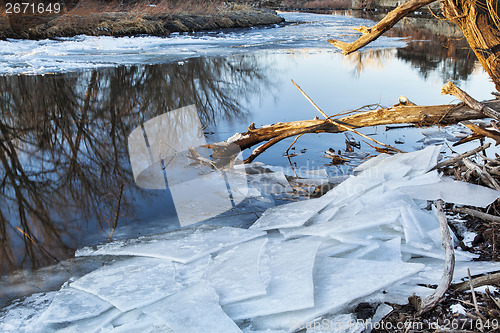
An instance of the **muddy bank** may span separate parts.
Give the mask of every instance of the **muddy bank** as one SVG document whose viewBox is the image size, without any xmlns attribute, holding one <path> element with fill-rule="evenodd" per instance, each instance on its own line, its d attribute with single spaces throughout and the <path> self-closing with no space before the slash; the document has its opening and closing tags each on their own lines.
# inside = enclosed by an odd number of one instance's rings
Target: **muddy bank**
<svg viewBox="0 0 500 333">
<path fill-rule="evenodd" d="M 173 32 L 188 32 L 223 29 L 228 28 L 243 28 L 262 25 L 280 24 L 284 19 L 271 10 L 248 8 L 248 9 L 216 14 L 185 14 L 181 13 L 169 14 L 159 14 L 139 16 L 124 12 L 114 12 L 92 13 L 88 15 L 19 16 L 0 16 L 0 39 L 13 38 L 37 39 L 63 37 L 69 37 L 82 34 L 97 36 L 128 36 L 145 34 L 163 36 Z"/>
</svg>

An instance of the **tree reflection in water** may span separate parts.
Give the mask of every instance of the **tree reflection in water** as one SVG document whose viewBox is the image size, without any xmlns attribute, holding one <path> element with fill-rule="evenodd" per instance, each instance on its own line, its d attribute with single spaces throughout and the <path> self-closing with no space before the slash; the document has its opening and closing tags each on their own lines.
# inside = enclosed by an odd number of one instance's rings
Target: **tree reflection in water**
<svg viewBox="0 0 500 333">
<path fill-rule="evenodd" d="M 353 73 L 357 78 L 363 70 L 370 67 L 382 68 L 385 63 L 389 63 L 391 58 L 395 57 L 411 64 L 425 80 L 432 74 L 442 79 L 443 83 L 450 81 L 465 81 L 479 65 L 479 62 L 463 37 L 459 29 L 451 24 L 448 33 L 458 37 L 449 37 L 439 34 L 440 25 L 432 28 L 433 20 L 419 19 L 405 21 L 402 27 L 394 28 L 386 32 L 383 36 L 407 38 L 409 46 L 395 50 L 388 49 L 372 50 L 364 50 L 353 53 L 345 57 L 345 62 L 353 69 Z"/>
<path fill-rule="evenodd" d="M 222 58 L 195 58 L 180 64 L 123 67 L 72 74 L 37 76 L 0 76 L 0 191 L 0 259 L 3 273 L 19 267 L 37 268 L 71 256 L 86 234 L 101 229 L 106 231 L 114 218 L 120 184 L 128 184 L 129 195 L 122 196 L 120 213 L 132 217 L 137 203 L 152 194 L 134 187 L 128 160 L 127 139 L 131 131 L 142 123 L 162 113 L 192 104 L 196 105 L 202 123 L 206 125 L 219 120 L 245 116 L 244 102 L 271 88 L 269 66 L 258 63 L 255 56 L 246 54 Z"/>
</svg>

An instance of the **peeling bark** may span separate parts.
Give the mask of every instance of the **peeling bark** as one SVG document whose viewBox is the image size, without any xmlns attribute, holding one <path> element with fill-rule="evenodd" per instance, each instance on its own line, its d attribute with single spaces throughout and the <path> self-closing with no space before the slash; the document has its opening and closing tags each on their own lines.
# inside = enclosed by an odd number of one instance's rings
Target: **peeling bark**
<svg viewBox="0 0 500 333">
<path fill-rule="evenodd" d="M 444 17 L 455 24 L 461 29 L 467 41 L 482 65 L 494 82 L 497 90 L 500 90 L 500 23 L 498 14 L 499 10 L 497 1 L 487 0 L 442 0 L 442 8 Z"/>
</svg>

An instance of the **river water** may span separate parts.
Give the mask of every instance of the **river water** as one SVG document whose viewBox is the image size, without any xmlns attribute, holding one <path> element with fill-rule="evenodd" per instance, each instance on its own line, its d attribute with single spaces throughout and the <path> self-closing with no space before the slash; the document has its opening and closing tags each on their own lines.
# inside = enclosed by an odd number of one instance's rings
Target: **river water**
<svg viewBox="0 0 500 333">
<path fill-rule="evenodd" d="M 196 106 L 208 142 L 223 141 L 237 132 L 244 132 L 250 123 L 260 126 L 278 122 L 311 119 L 319 114 L 291 83 L 291 79 L 298 83 L 327 114 L 331 115 L 373 104 L 388 106 L 396 103 L 401 94 L 422 105 L 451 103 L 454 98 L 440 95 L 442 85 L 451 80 L 478 100 L 490 99 L 495 88 L 472 54 L 454 39 L 436 35 L 424 29 L 402 29 L 378 40 L 362 51 L 346 57 L 325 41 L 329 38 L 351 41 L 358 35 L 351 27 L 374 24 L 370 21 L 345 15 L 326 15 L 299 13 L 280 13 L 288 21 L 284 25 L 261 28 L 208 33 L 176 34 L 169 38 L 149 37 L 118 38 L 81 36 L 48 41 L 0 41 L 0 106 L 1 110 L 0 229 L 2 272 L 6 274 L 20 268 L 40 268 L 72 256 L 75 249 L 84 245 L 105 241 L 115 217 L 117 199 L 123 183 L 119 225 L 114 237 L 129 237 L 179 226 L 169 191 L 146 191 L 134 185 L 127 148 L 127 136 L 142 123 L 166 112 L 192 104 Z M 259 157 L 258 161 L 273 165 L 312 169 L 326 168 L 330 176 L 349 173 L 353 165 L 335 166 L 323 154 L 330 148 L 343 151 L 346 147 L 344 134 L 303 135 L 295 145 L 295 156 L 289 159 L 282 155 L 294 139 L 281 141 Z M 399 129 L 387 131 L 381 127 L 360 130 L 379 140 L 405 150 L 419 149 L 430 139 L 419 129 Z M 2 302 L 26 293 L 29 287 L 9 288 L 21 275 L 4 275 Z M 55 279 L 61 271 L 48 269 L 43 275 L 46 280 Z M 363 142 L 361 151 L 368 155 L 376 152 Z"/>
</svg>

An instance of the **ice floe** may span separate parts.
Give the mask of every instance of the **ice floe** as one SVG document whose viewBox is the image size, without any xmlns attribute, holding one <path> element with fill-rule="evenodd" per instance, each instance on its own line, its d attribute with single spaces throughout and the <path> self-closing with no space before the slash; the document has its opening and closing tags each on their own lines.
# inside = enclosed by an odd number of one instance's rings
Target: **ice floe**
<svg viewBox="0 0 500 333">
<path fill-rule="evenodd" d="M 97 249 L 87 247 L 77 251 L 75 256 L 104 255 L 122 255 L 151 257 L 165 259 L 183 263 L 187 263 L 200 258 L 228 246 L 233 246 L 258 237 L 265 235 L 265 232 L 257 230 L 248 230 L 239 228 L 208 226 L 202 226 L 197 228 L 183 229 L 168 233 L 141 237 L 134 239 L 109 243 L 98 247 Z"/>
<path fill-rule="evenodd" d="M 360 301 L 381 304 L 385 302 L 404 303 L 414 293 L 425 298 L 434 291 L 421 285 L 438 283 L 441 277 L 444 257 L 436 214 L 427 201 L 440 198 L 451 203 L 485 206 L 498 199 L 500 192 L 479 186 L 453 181 L 430 169 L 437 163 L 441 147 L 431 147 L 420 151 L 392 156 L 381 155 L 356 168 L 357 175 L 350 177 L 320 198 L 290 203 L 267 209 L 248 229 L 216 225 L 197 225 L 169 232 L 80 249 L 76 256 L 97 259 L 102 257 L 108 264 L 66 284 L 58 291 L 33 296 L 13 304 L 0 312 L 0 330 L 7 332 L 65 331 L 70 332 L 187 332 L 293 332 L 305 328 L 309 332 L 321 332 L 321 324 L 356 323 L 356 316 L 350 312 Z M 456 249 L 455 282 L 467 275 L 467 267 L 474 274 L 498 270 L 498 263 L 471 261 L 473 254 Z M 273 174 L 253 173 L 254 190 L 263 195 L 278 193 L 289 186 L 283 174 L 275 169 Z M 332 328 L 330 332 L 361 332 L 364 328 L 352 326 Z M 378 308 L 372 320 L 379 320 L 391 309 L 386 304 Z M 256 165 L 235 168 L 237 173 L 255 168 L 266 168 Z M 222 215 L 207 221 L 212 224 L 228 220 Z"/>
</svg>

